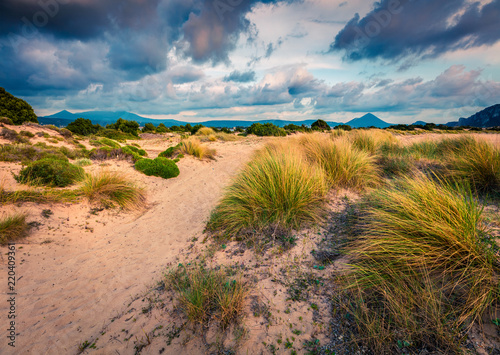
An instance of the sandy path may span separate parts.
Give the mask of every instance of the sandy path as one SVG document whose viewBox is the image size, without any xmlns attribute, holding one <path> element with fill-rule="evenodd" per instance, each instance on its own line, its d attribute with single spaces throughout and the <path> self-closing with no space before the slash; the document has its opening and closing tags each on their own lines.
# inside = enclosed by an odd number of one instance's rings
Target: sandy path
<svg viewBox="0 0 500 355">
<path fill-rule="evenodd" d="M 17 310 L 16 327 L 18 335 L 15 349 L 8 347 L 6 339 L 7 309 L 5 301 L 0 306 L 0 314 L 2 320 L 0 354 L 75 354 L 79 344 L 93 335 L 114 316 L 123 311 L 134 295 L 144 291 L 153 281 L 158 280 L 164 267 L 175 259 L 179 252 L 193 236 L 200 234 L 211 211 L 221 196 L 222 190 L 259 143 L 240 142 L 211 144 L 217 149 L 219 156 L 215 162 L 202 162 L 188 157 L 179 162 L 181 174 L 178 178 L 167 180 L 141 175 L 133 171 L 128 164 L 121 162 L 121 166 L 147 185 L 151 208 L 141 216 L 118 215 L 102 212 L 95 216 L 89 214 L 89 207 L 84 205 L 50 206 L 54 213 L 48 221 L 39 216 L 40 208 L 32 205 L 32 219 L 46 223 L 29 238 L 28 244 L 18 244 L 17 257 Z M 4 296 L 7 283 L 6 260 L 4 256 L 0 260 L 2 267 L 0 279 Z M 0 251 L 5 255 L 7 249 L 3 246 Z"/>
</svg>

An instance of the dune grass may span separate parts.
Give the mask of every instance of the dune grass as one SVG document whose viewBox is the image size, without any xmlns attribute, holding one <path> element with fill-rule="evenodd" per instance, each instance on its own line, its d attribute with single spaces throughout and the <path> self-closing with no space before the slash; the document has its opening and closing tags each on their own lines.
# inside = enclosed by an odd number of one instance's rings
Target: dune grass
<svg viewBox="0 0 500 355">
<path fill-rule="evenodd" d="M 166 275 L 166 285 L 177 292 L 177 299 L 183 312 L 184 312 L 190 322 L 197 324 L 205 324 L 212 320 L 217 320 L 221 328 L 225 328 L 232 323 L 238 323 L 243 311 L 245 299 L 248 293 L 248 289 L 241 279 L 241 277 L 230 277 L 229 274 L 222 269 L 216 270 L 212 269 L 208 269 L 200 265 L 186 267 L 180 264 L 179 267 Z"/>
<path fill-rule="evenodd" d="M 26 221 L 27 214 L 18 212 L 0 218 L 0 245 L 4 245 L 22 238 L 26 236 L 29 230 L 29 227 Z"/>
<path fill-rule="evenodd" d="M 354 301 L 345 306 L 355 317 L 360 335 L 371 348 L 381 353 L 396 350 L 398 341 L 403 341 L 416 348 L 423 346 L 455 352 L 460 345 L 460 334 L 476 321 L 480 321 L 483 314 L 497 299 L 499 290 L 497 261 L 495 254 L 495 244 L 489 237 L 483 223 L 482 209 L 469 188 L 456 186 L 433 180 L 423 175 L 404 177 L 390 186 L 377 191 L 372 197 L 363 222 L 363 235 L 348 248 L 354 269 L 344 280 Z"/>
<path fill-rule="evenodd" d="M 296 145 L 283 144 L 269 147 L 258 152 L 254 158 L 235 179 L 232 184 L 226 191 L 225 195 L 213 213 L 208 226 L 211 230 L 220 229 L 225 230 L 228 234 L 233 235 L 245 229 L 252 229 L 259 230 L 272 225 L 286 229 L 297 229 L 306 225 L 319 222 L 322 218 L 324 210 L 325 195 L 328 189 L 325 173 L 319 168 L 307 162 L 298 149 Z"/>
<path fill-rule="evenodd" d="M 92 203 L 97 203 L 106 207 L 111 207 L 118 206 L 126 210 L 136 210 L 144 208 L 146 204 L 146 196 L 144 190 L 136 185 L 131 179 L 122 173 L 103 170 L 96 173 L 86 175 L 81 185 L 80 190 L 85 197 Z"/>
<path fill-rule="evenodd" d="M 212 128 L 208 127 L 201 127 L 196 133 L 197 136 L 206 136 L 215 135 L 215 132 Z"/>
<path fill-rule="evenodd" d="M 200 159 L 214 159 L 216 152 L 214 149 L 211 149 L 204 145 L 200 143 L 199 139 L 193 138 L 189 138 L 181 141 L 177 148 L 180 153 L 194 156 Z"/>
<path fill-rule="evenodd" d="M 377 129 L 372 129 L 368 130 L 357 130 L 349 132 L 349 138 L 353 146 L 358 149 L 369 153 L 373 155 L 377 153 L 377 151 L 382 144 L 387 143 L 396 142 L 394 135 L 389 132 Z"/>
<path fill-rule="evenodd" d="M 309 160 L 318 165 L 325 171 L 331 186 L 334 187 L 351 188 L 361 190 L 367 187 L 374 187 L 380 185 L 380 172 L 377 167 L 375 158 L 366 152 L 356 148 L 346 139 L 330 139 L 323 135 L 311 134 L 313 135 L 305 135 L 300 139 L 300 143 L 303 147 L 305 153 Z"/>
<path fill-rule="evenodd" d="M 448 166 L 447 173 L 453 179 L 468 181 L 477 191 L 484 193 L 500 193 L 500 150 L 489 143 L 478 139 L 470 139 L 466 141 L 458 141 L 459 147 L 454 146 L 450 149 L 455 153 Z"/>
</svg>

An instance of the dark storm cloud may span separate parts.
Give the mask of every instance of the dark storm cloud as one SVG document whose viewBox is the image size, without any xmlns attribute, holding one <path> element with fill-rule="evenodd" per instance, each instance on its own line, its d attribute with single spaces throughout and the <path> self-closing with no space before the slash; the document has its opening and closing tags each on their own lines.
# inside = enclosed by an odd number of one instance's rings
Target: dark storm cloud
<svg viewBox="0 0 500 355">
<path fill-rule="evenodd" d="M 0 56 L 2 60 L 0 79 L 4 86 L 13 90 L 20 87 L 35 91 L 53 85 L 52 89 L 80 90 L 92 83 L 113 83 L 125 80 L 137 80 L 145 76 L 164 71 L 168 67 L 167 54 L 173 46 L 196 62 L 228 62 L 228 53 L 233 50 L 240 35 L 251 27 L 245 16 L 256 3 L 286 3 L 294 0 L 126 0 L 118 2 L 113 0 L 1 0 L 0 5 Z M 36 54 L 52 59 L 52 64 L 41 65 L 29 57 L 36 43 L 41 50 Z M 87 47 L 80 51 L 81 58 L 70 58 L 67 54 L 76 45 Z M 98 47 L 101 51 L 94 54 L 93 47 Z M 46 84 L 41 84 L 43 77 L 48 77 Z M 56 71 L 55 65 L 59 66 L 61 72 Z M 83 66 L 82 61 L 91 63 Z"/>
<path fill-rule="evenodd" d="M 227 82 L 233 81 L 231 82 L 245 83 L 255 81 L 256 72 L 255 74 L 255 72 L 250 70 L 251 71 L 242 72 L 235 70 L 223 79 L 226 83 Z"/>
<path fill-rule="evenodd" d="M 374 4 L 374 9 L 362 19 L 357 13 L 337 35 L 334 42 L 330 46 L 330 51 L 345 51 L 345 60 L 354 61 L 365 59 L 375 59 L 398 60 L 408 57 L 436 57 L 446 52 L 461 49 L 493 44 L 500 40 L 500 0 L 495 0 L 482 7 L 479 2 L 470 3 L 464 0 L 383 0 Z M 403 70 L 412 64 L 408 61 L 400 68 Z"/>
</svg>

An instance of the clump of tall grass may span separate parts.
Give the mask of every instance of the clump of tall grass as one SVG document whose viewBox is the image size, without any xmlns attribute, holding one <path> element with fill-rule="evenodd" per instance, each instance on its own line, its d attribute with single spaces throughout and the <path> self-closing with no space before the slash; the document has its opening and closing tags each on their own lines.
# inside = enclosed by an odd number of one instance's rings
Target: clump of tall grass
<svg viewBox="0 0 500 355">
<path fill-rule="evenodd" d="M 491 192 L 500 193 L 500 150 L 484 140 L 471 140 L 464 143 L 464 147 L 456 148 L 458 151 L 448 165 L 447 173 L 451 177 L 458 180 L 464 180 L 470 182 L 475 189 L 481 192 Z"/>
<path fill-rule="evenodd" d="M 363 236 L 349 246 L 353 269 L 345 280 L 355 301 L 346 306 L 357 322 L 360 336 L 368 341 L 370 347 L 381 353 L 396 350 L 399 341 L 414 349 L 424 346 L 446 351 L 459 346 L 458 338 L 473 322 L 481 320 L 481 316 L 496 300 L 499 292 L 497 258 L 495 254 L 495 244 L 489 237 L 483 223 L 483 208 L 479 205 L 470 189 L 435 181 L 423 175 L 401 178 L 391 186 L 377 191 L 372 197 L 363 222 Z"/>
<path fill-rule="evenodd" d="M 346 139 L 335 139 L 333 140 L 321 135 L 312 134 L 301 137 L 299 141 L 303 148 L 308 159 L 317 164 L 325 171 L 331 186 L 336 187 L 352 188 L 360 190 L 369 187 L 377 186 L 380 182 L 380 172 L 376 164 L 375 158 L 366 152 L 356 148 Z"/>
<path fill-rule="evenodd" d="M 212 214 L 208 227 L 213 230 L 222 230 L 231 235 L 247 229 L 261 230 L 273 225 L 287 230 L 296 229 L 321 220 L 324 212 L 324 199 L 328 189 L 325 173 L 322 169 L 307 162 L 296 145 L 287 144 L 277 145 L 261 150 L 236 178 L 226 191 L 224 196 Z"/>
<path fill-rule="evenodd" d="M 78 160 L 74 163 L 76 166 L 83 167 L 92 165 L 92 161 L 90 159 L 86 158 L 83 158 Z"/>
<path fill-rule="evenodd" d="M 196 324 L 204 324 L 212 320 L 217 320 L 221 328 L 225 328 L 232 323 L 238 323 L 244 308 L 244 302 L 248 292 L 248 288 L 243 282 L 240 277 L 230 277 L 228 273 L 221 269 L 217 270 L 211 269 L 196 265 L 186 267 L 180 264 L 179 267 L 166 275 L 166 285 L 177 292 L 180 307 L 190 321 Z"/>
<path fill-rule="evenodd" d="M 178 152 L 185 154 L 194 156 L 200 159 L 204 159 L 206 158 L 210 159 L 214 159 L 216 152 L 215 150 L 208 147 L 200 143 L 200 141 L 196 139 L 192 138 L 187 138 L 189 139 L 182 140 L 177 147 Z"/>
<path fill-rule="evenodd" d="M 371 154 L 376 154 L 380 146 L 385 143 L 396 142 L 397 140 L 394 135 L 389 132 L 377 129 L 363 130 L 358 130 L 350 132 L 349 136 L 353 146 L 363 151 L 367 152 Z"/>
<path fill-rule="evenodd" d="M 196 133 L 196 135 L 201 136 L 206 136 L 215 135 L 215 131 L 212 128 L 208 127 L 201 127 Z"/>
<path fill-rule="evenodd" d="M 145 207 L 146 203 L 146 197 L 144 189 L 137 186 L 132 180 L 122 173 L 103 170 L 96 173 L 86 175 L 81 185 L 80 190 L 85 197 L 92 203 L 97 203 L 106 207 L 113 207 L 117 205 L 122 208 L 128 210 L 137 210 Z"/>
<path fill-rule="evenodd" d="M 0 245 L 5 245 L 11 242 L 22 238 L 26 236 L 29 230 L 29 226 L 26 221 L 27 214 L 18 212 L 7 216 L 3 215 L 0 219 Z"/>
</svg>

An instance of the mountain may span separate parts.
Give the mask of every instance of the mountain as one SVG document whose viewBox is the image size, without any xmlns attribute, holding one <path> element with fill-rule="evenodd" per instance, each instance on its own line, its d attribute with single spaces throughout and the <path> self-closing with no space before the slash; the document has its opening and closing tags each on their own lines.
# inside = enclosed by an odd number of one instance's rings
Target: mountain
<svg viewBox="0 0 500 355">
<path fill-rule="evenodd" d="M 190 122 L 165 119 L 153 119 L 145 117 L 132 113 L 124 111 L 90 111 L 78 113 L 73 113 L 65 110 L 48 116 L 38 118 L 41 124 L 52 124 L 58 126 L 65 126 L 80 117 L 89 119 L 95 124 L 99 124 L 103 126 L 113 123 L 119 118 L 136 121 L 142 126 L 146 123 L 152 123 L 155 125 L 162 123 L 169 127 L 176 125 L 184 125 L 188 123 L 192 125 L 201 124 L 205 126 L 218 127 L 247 127 L 257 122 L 262 123 L 272 123 L 280 127 L 290 124 L 303 125 L 310 126 L 315 120 L 294 121 L 280 120 L 243 121 L 227 120 L 215 120 L 200 122 Z M 333 128 L 341 123 L 336 122 L 327 122 Z"/>
<path fill-rule="evenodd" d="M 449 126 L 466 126 L 487 128 L 488 127 L 495 127 L 500 126 L 500 104 L 496 104 L 485 109 L 473 115 L 468 118 L 460 118 L 458 122 L 450 122 L 446 124 Z"/>
<path fill-rule="evenodd" d="M 346 123 L 348 125 L 354 128 L 370 127 L 385 128 L 390 127 L 392 124 L 386 122 L 380 119 L 374 115 L 370 113 L 369 113 L 359 118 L 356 118 Z"/>
<path fill-rule="evenodd" d="M 413 125 L 419 125 L 424 126 L 428 123 L 427 122 L 421 121 L 417 121 L 412 124 Z"/>
</svg>

